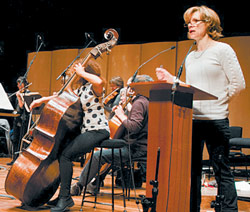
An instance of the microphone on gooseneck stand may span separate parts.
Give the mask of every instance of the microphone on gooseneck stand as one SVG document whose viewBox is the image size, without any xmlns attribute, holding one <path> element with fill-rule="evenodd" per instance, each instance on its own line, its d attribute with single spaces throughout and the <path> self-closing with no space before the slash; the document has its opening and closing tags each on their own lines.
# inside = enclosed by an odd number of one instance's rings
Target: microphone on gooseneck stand
<svg viewBox="0 0 250 212">
<path fill-rule="evenodd" d="M 173 84 L 172 89 L 173 91 L 177 91 L 176 90 L 179 85 L 179 80 L 183 70 L 183 66 L 187 57 L 189 54 L 191 50 L 196 43 L 196 41 L 194 41 L 190 47 L 181 65 L 179 69 L 175 80 Z"/>
<path fill-rule="evenodd" d="M 46 47 L 46 46 L 41 36 L 39 35 L 37 36 L 39 40 L 40 40 L 42 45 L 45 47 Z"/>
<path fill-rule="evenodd" d="M 176 46 L 171 46 L 171 47 L 160 52 L 155 55 L 145 62 L 139 66 L 132 77 L 131 82 L 131 83 L 134 82 L 135 79 L 137 75 L 140 68 L 149 62 L 156 57 L 163 53 L 176 48 Z"/>
<path fill-rule="evenodd" d="M 90 39 L 94 44 L 97 44 L 97 42 L 93 39 L 89 33 L 85 32 L 85 37 L 86 39 Z"/>
<path fill-rule="evenodd" d="M 80 56 L 83 52 L 83 51 L 89 47 L 92 42 L 96 44 L 98 43 L 90 36 L 90 34 L 85 32 L 85 36 L 86 40 L 90 39 L 89 43 L 84 47 L 74 59 L 66 68 L 66 70 L 65 68 L 59 76 L 58 76 L 56 80 L 59 80 L 62 76 L 66 76 L 66 72 L 73 63 L 79 58 L 80 58 Z"/>
</svg>

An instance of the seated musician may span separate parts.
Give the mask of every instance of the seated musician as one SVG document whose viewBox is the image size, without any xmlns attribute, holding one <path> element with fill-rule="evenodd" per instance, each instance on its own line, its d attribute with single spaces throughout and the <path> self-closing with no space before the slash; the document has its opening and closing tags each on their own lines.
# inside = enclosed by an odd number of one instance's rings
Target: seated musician
<svg viewBox="0 0 250 212">
<path fill-rule="evenodd" d="M 128 111 L 132 110 L 131 109 L 131 103 L 129 102 L 127 102 L 129 98 L 129 95 L 127 91 L 127 87 L 122 87 L 124 88 L 121 88 L 119 93 L 116 98 L 120 100 L 119 103 L 121 105 L 127 105 L 124 107 L 125 115 L 128 115 Z M 104 181 L 106 176 L 109 172 L 111 169 L 110 163 L 109 165 L 108 163 L 103 166 L 102 167 L 100 171 L 100 177 L 99 179 L 100 185 L 104 186 Z M 87 193 L 93 194 L 94 196 L 97 191 L 97 185 L 96 187 L 97 179 L 95 178 L 88 184 L 87 189 Z M 71 194 L 75 195 L 77 196 L 81 194 L 81 189 L 80 191 L 76 183 L 71 188 Z M 115 115 L 115 112 L 113 111 L 112 110 L 109 117 L 111 117 L 109 120 Z M 90 158 L 91 157 L 87 158 L 85 162 L 89 162 L 88 161 Z M 118 104 L 115 104 L 111 109 L 117 105 Z M 117 79 L 117 77 L 115 77 L 111 79 Z M 117 176 L 116 181 L 119 180 Z M 104 108 L 105 110 L 105 106 L 104 104 Z M 117 168 L 116 165 L 115 168 Z M 116 100 L 114 101 L 116 102 Z"/>
<path fill-rule="evenodd" d="M 77 89 L 77 93 L 80 97 L 83 113 L 83 122 L 81 128 L 81 133 L 75 136 L 75 138 L 64 144 L 64 148 L 59 156 L 59 165 L 61 184 L 60 188 L 59 197 L 53 203 L 57 206 L 51 208 L 51 212 L 59 212 L 64 211 L 73 206 L 74 202 L 70 194 L 71 181 L 73 172 L 72 164 L 72 160 L 89 152 L 102 141 L 109 138 L 109 130 L 108 123 L 105 117 L 104 110 L 102 103 L 104 85 L 104 81 L 100 75 L 100 66 L 94 60 L 90 60 L 87 67 L 85 68 L 81 65 L 82 59 L 79 59 L 71 66 L 70 71 L 76 72 L 77 76 L 81 78 L 82 82 L 82 86 Z M 38 100 L 36 100 L 31 104 L 31 108 L 33 108 L 47 102 L 56 96 L 56 95 L 48 97 L 44 97 Z"/>
<path fill-rule="evenodd" d="M 25 77 L 19 77 L 16 82 L 17 82 L 18 92 L 16 92 L 16 102 L 15 100 L 16 110 L 18 114 L 21 114 L 19 116 L 14 118 L 13 127 L 13 133 L 11 137 L 12 142 L 13 146 L 13 160 L 9 163 L 6 164 L 8 165 L 12 165 L 15 161 L 17 158 L 19 154 L 18 154 L 20 147 L 21 141 L 27 131 L 28 127 L 29 119 L 29 111 L 27 111 L 24 105 L 24 99 L 22 98 L 22 94 L 31 92 L 26 88 L 25 88 L 29 83 Z"/>
<path fill-rule="evenodd" d="M 0 132 L 1 130 L 4 131 L 6 141 L 7 147 L 8 155 L 12 155 L 12 144 L 10 138 L 10 125 L 7 119 L 4 119 L 0 118 Z M 0 153 L 4 153 L 6 152 L 2 151 L 2 148 Z"/>
<path fill-rule="evenodd" d="M 133 96 L 132 101 L 132 107 L 127 116 L 124 111 L 121 104 L 114 108 L 115 114 L 121 121 L 124 127 L 125 127 L 125 131 L 122 138 L 130 144 L 132 158 L 139 157 L 146 157 L 147 153 L 147 146 L 148 124 L 148 111 L 149 101 L 147 97 L 138 94 Z M 79 182 L 73 185 L 71 189 L 71 195 L 80 195 L 85 185 L 89 164 L 87 163 L 82 172 L 80 176 Z M 88 183 L 98 174 L 99 151 L 96 151 L 93 156 L 93 158 L 89 175 Z M 107 163 L 111 164 L 112 158 L 112 154 L 111 149 L 104 149 L 102 153 L 102 157 L 100 162 L 102 166 Z M 130 154 L 128 146 L 121 148 L 123 162 L 125 163 L 129 162 L 129 154 Z M 140 82 L 153 81 L 151 77 L 147 75 L 138 75 L 135 80 L 135 82 Z M 115 148 L 114 153 L 114 165 L 119 164 L 120 160 L 119 154 L 119 150 Z"/>
<path fill-rule="evenodd" d="M 110 85 L 112 91 L 108 96 L 104 98 L 104 108 L 109 114 L 108 120 L 109 119 L 110 121 L 111 117 L 112 119 L 113 113 L 111 113 L 113 107 L 119 104 L 120 100 L 120 91 L 124 86 L 124 82 L 122 78 L 118 76 L 114 77 L 113 76 L 109 82 L 109 86 Z"/>
</svg>

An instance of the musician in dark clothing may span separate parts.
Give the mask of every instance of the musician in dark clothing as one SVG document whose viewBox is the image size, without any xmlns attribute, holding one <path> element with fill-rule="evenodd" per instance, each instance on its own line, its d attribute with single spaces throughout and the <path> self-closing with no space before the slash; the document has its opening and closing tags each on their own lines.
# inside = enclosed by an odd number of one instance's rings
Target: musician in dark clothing
<svg viewBox="0 0 250 212">
<path fill-rule="evenodd" d="M 108 118 L 109 120 L 113 117 L 114 113 L 111 113 L 113 107 L 119 104 L 120 100 L 120 91 L 124 86 L 124 82 L 122 78 L 118 76 L 114 77 L 113 76 L 109 82 L 109 84 L 111 88 L 112 92 L 108 96 L 104 98 L 104 108 L 109 114 Z"/>
<path fill-rule="evenodd" d="M 19 114 L 19 116 L 14 119 L 13 124 L 13 135 L 11 136 L 12 140 L 13 148 L 13 160 L 9 163 L 6 165 L 12 165 L 15 161 L 19 154 L 21 141 L 26 132 L 27 132 L 29 120 L 29 111 L 27 111 L 22 95 L 31 92 L 25 87 L 29 84 L 25 77 L 19 77 L 16 82 L 17 82 L 17 86 L 19 90 L 16 94 L 16 104 L 15 102 L 17 114 Z"/>
<path fill-rule="evenodd" d="M 135 95 L 132 100 L 132 107 L 127 117 L 123 110 L 121 105 L 117 106 L 114 111 L 116 115 L 120 120 L 125 128 L 124 136 L 122 138 L 130 144 L 131 156 L 132 158 L 139 157 L 146 157 L 147 153 L 147 146 L 148 124 L 148 111 L 149 101 L 147 97 L 140 95 Z M 80 195 L 85 185 L 89 164 L 89 161 L 84 168 L 80 176 L 79 182 L 73 185 L 71 189 L 71 195 Z M 98 165 L 100 152 L 96 151 L 93 156 L 89 177 L 87 184 L 97 175 L 98 171 Z M 112 154 L 111 149 L 104 149 L 102 153 L 101 166 L 107 163 L 111 164 L 112 158 Z M 128 146 L 121 148 L 123 163 L 129 162 L 129 156 L 130 152 Z M 152 78 L 146 75 L 138 75 L 135 80 L 135 82 L 153 81 Z M 119 150 L 115 148 L 114 153 L 114 163 L 115 165 L 119 164 L 120 159 L 119 154 Z"/>
</svg>

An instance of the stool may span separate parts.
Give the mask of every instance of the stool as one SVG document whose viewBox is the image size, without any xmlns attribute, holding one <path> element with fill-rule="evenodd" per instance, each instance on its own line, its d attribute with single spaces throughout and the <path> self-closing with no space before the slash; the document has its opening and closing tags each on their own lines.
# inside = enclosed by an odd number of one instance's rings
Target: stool
<svg viewBox="0 0 250 212">
<path fill-rule="evenodd" d="M 94 207 L 96 207 L 96 204 L 111 205 L 112 207 L 112 211 L 114 211 L 114 149 L 119 149 L 120 157 L 120 167 L 122 170 L 122 157 L 121 148 L 127 145 L 127 142 L 121 139 L 109 139 L 101 142 L 99 146 L 96 146 L 100 148 L 101 148 L 100 153 L 99 161 L 98 166 L 98 170 L 100 170 L 101 159 L 102 155 L 102 149 L 104 148 L 111 149 L 112 151 L 112 159 L 111 163 L 112 175 L 112 204 L 107 203 L 103 203 L 97 202 L 97 193 L 95 196 L 95 201 L 86 201 L 84 200 L 85 198 L 87 186 L 88 179 L 89 177 L 89 173 L 91 168 L 91 164 L 92 162 L 94 149 L 92 150 L 92 154 L 89 163 L 89 167 L 86 179 L 83 195 L 81 207 L 81 212 L 84 202 L 96 203 Z M 124 208 L 124 212 L 126 211 L 126 205 L 124 191 L 124 179 L 122 174 L 122 182 L 123 198 Z M 98 171 L 97 181 L 98 191 L 99 189 L 99 173 Z"/>
</svg>

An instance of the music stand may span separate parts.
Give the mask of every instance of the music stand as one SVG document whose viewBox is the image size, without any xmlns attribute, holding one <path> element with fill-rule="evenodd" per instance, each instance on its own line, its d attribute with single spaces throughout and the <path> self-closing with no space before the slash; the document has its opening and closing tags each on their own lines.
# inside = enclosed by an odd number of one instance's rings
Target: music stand
<svg viewBox="0 0 250 212">
<path fill-rule="evenodd" d="M 31 112 L 30 109 L 30 105 L 34 100 L 39 99 L 41 98 L 41 94 L 40 96 L 39 92 L 29 92 L 31 93 L 26 93 L 22 96 L 24 103 L 24 105 L 27 111 L 27 112 L 31 113 L 29 115 L 29 121 L 27 131 L 23 138 L 22 138 L 20 146 L 20 153 L 22 150 L 23 142 L 24 140 L 27 144 L 27 140 L 25 139 L 24 138 L 29 135 L 29 132 L 31 128 L 32 118 L 33 115 L 39 115 L 44 106 L 44 104 L 43 103 L 40 107 L 34 108 Z M 33 122 L 36 123 L 36 122 L 37 121 Z"/>
<path fill-rule="evenodd" d="M 4 89 L 1 83 L 0 84 L 0 111 L 3 112 L 11 113 L 15 110 L 14 109 L 7 95 L 7 94 Z"/>
<path fill-rule="evenodd" d="M 23 97 L 25 104 L 26 102 L 25 107 L 28 112 L 30 112 L 30 108 L 29 110 L 30 105 L 34 100 L 39 99 L 42 97 L 39 92 L 32 92 L 28 93 L 25 93 L 23 96 Z M 35 115 L 40 114 L 42 109 L 44 105 L 41 106 L 33 109 L 32 114 Z"/>
</svg>

